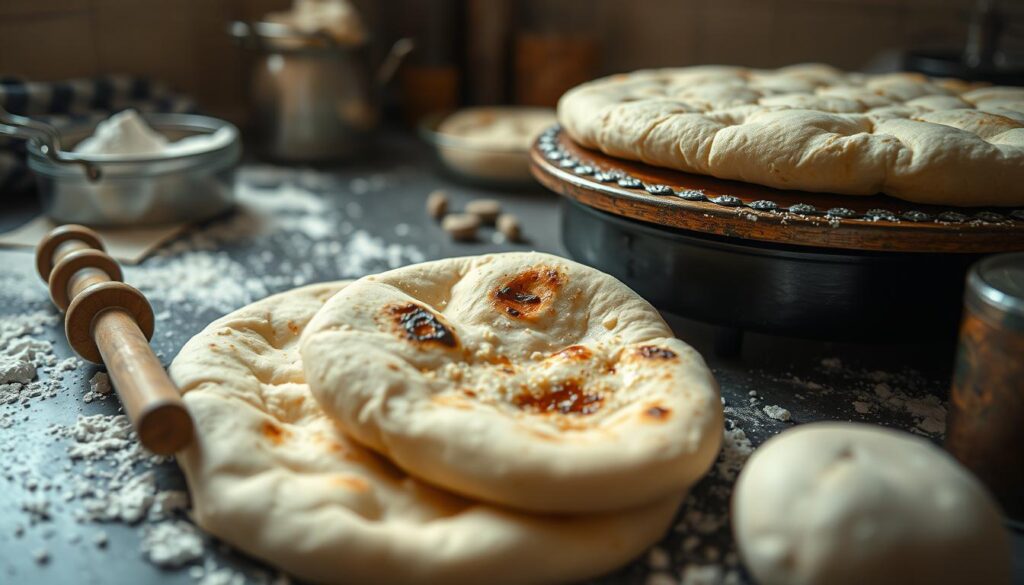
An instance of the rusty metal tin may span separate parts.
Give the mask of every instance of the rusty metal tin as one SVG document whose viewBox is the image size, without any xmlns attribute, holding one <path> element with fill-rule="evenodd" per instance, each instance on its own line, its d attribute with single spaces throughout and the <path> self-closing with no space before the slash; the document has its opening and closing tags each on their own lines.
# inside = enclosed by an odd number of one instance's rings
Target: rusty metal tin
<svg viewBox="0 0 1024 585">
<path fill-rule="evenodd" d="M 951 395 L 951 408 L 946 437 L 946 448 L 986 483 L 1012 520 L 1024 521 L 1024 422 L 1024 252 L 992 256 L 974 265 L 968 275 L 964 310 Z"/>
</svg>

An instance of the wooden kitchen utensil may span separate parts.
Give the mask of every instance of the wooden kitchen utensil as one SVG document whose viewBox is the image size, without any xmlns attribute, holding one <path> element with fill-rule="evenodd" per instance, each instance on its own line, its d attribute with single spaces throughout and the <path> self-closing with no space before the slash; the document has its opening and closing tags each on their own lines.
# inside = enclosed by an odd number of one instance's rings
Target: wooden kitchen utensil
<svg viewBox="0 0 1024 585">
<path fill-rule="evenodd" d="M 177 390 L 148 343 L 154 331 L 154 313 L 148 301 L 139 290 L 123 282 L 122 272 L 116 261 L 105 253 L 103 243 L 94 231 L 79 225 L 65 225 L 52 230 L 36 247 L 36 261 L 39 274 L 48 283 L 52 302 L 65 314 L 65 329 L 68 341 L 78 355 L 89 362 L 106 365 L 114 387 L 143 445 L 152 452 L 165 455 L 175 453 L 188 445 L 193 436 L 193 422 Z"/>
</svg>

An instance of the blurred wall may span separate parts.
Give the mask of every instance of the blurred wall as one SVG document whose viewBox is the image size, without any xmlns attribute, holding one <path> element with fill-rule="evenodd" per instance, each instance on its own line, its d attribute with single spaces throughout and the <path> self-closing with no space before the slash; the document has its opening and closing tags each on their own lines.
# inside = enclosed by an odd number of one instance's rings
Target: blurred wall
<svg viewBox="0 0 1024 585">
<path fill-rule="evenodd" d="M 809 60 L 829 62 L 845 68 L 861 68 L 880 52 L 907 46 L 959 46 L 964 40 L 971 0 L 525 0 L 533 22 L 569 20 L 569 26 L 584 27 L 603 40 L 602 68 L 607 72 L 654 66 L 717 63 L 775 66 Z M 0 75 L 16 75 L 42 80 L 107 73 L 132 73 L 149 75 L 195 97 L 206 111 L 238 120 L 244 115 L 245 57 L 225 35 L 225 22 L 236 18 L 258 18 L 269 10 L 285 8 L 290 0 L 0 0 Z M 387 31 L 387 22 L 381 22 L 393 0 L 358 0 L 367 20 Z"/>
<path fill-rule="evenodd" d="M 974 0 L 639 0 L 634 4 L 644 9 L 635 11 L 617 11 L 609 5 L 600 25 L 606 40 L 624 34 L 631 44 L 613 43 L 613 50 L 605 50 L 605 68 L 609 71 L 626 71 L 642 66 L 678 65 L 710 63 L 773 67 L 805 61 L 819 61 L 850 69 L 862 68 L 881 52 L 915 46 L 961 46 L 966 38 L 967 22 Z"/>
</svg>

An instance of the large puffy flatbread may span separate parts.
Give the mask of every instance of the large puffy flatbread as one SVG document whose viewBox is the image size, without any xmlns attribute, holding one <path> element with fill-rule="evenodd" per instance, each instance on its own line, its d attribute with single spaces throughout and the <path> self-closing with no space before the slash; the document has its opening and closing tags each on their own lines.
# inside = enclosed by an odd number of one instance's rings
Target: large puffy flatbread
<svg viewBox="0 0 1024 585">
<path fill-rule="evenodd" d="M 195 521 L 210 533 L 305 580 L 320 583 L 370 583 L 523 584 L 568 582 L 604 573 L 638 555 L 665 532 L 683 495 L 676 494 L 639 508 L 615 514 L 583 516 L 541 516 L 512 511 L 451 495 L 412 478 L 377 454 L 346 438 L 309 394 L 298 349 L 299 336 L 311 318 L 345 283 L 331 283 L 301 288 L 265 299 L 217 320 L 186 344 L 171 366 L 171 376 L 180 387 L 196 425 L 195 442 L 178 457 L 192 495 Z"/>
<path fill-rule="evenodd" d="M 709 66 L 641 71 L 598 79 L 572 89 L 561 98 L 558 108 L 559 122 L 577 143 L 615 156 L 682 171 L 744 181 L 778 188 L 860 195 L 883 193 L 914 202 L 963 206 L 1024 205 L 1024 88 L 980 86 L 957 80 L 939 80 L 908 73 L 873 75 L 842 72 L 824 65 L 807 64 L 772 70 Z"/>
<path fill-rule="evenodd" d="M 356 440 L 381 453 L 412 474 L 458 493 L 520 509 L 557 512 L 594 512 L 641 505 L 687 489 L 705 473 L 717 455 L 722 435 L 722 408 L 716 384 L 699 353 L 675 337 L 655 309 L 621 282 L 597 270 L 545 253 L 507 253 L 427 262 L 360 279 L 332 298 L 311 322 L 300 344 L 308 382 L 319 404 Z"/>
</svg>

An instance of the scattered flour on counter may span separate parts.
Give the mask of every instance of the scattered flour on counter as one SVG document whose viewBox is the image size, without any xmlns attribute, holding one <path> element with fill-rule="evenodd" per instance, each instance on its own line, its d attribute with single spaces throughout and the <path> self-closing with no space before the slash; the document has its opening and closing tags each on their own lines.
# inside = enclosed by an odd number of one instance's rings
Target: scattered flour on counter
<svg viewBox="0 0 1024 585">
<path fill-rule="evenodd" d="M 50 508 L 51 504 L 45 494 L 40 493 L 36 493 L 21 502 L 21 509 L 29 515 L 29 519 L 30 525 L 32 525 L 49 520 L 51 512 Z"/>
<path fill-rule="evenodd" d="M 679 548 L 685 564 L 682 568 L 682 583 L 719 585 L 739 583 L 739 556 L 731 549 L 723 551 L 710 542 L 731 542 L 728 511 L 733 485 L 741 469 L 755 449 L 744 431 L 731 420 L 727 419 L 719 458 L 707 477 L 691 492 L 682 505 L 682 512 L 673 531 L 685 535 Z M 668 572 L 659 570 L 651 562 L 654 557 L 648 556 L 648 564 L 654 571 L 650 577 L 657 583 L 679 583 Z M 708 567 L 715 567 L 719 572 L 710 576 Z M 659 555 L 652 550 L 649 555 Z"/>
<path fill-rule="evenodd" d="M 141 544 L 142 552 L 149 561 L 158 566 L 169 568 L 176 568 L 201 559 L 204 551 L 204 541 L 202 536 L 195 526 L 185 521 L 169 521 L 146 526 L 143 531 L 143 538 Z"/>
<path fill-rule="evenodd" d="M 755 449 L 743 430 L 733 425 L 732 429 L 727 428 L 724 432 L 722 450 L 717 463 L 715 472 L 725 481 L 732 482 L 737 478 L 739 472 Z"/>
<path fill-rule="evenodd" d="M 769 417 L 777 421 L 786 422 L 791 420 L 791 415 L 790 411 L 777 405 L 767 405 L 763 407 L 763 412 Z"/>
<path fill-rule="evenodd" d="M 14 391 L 37 378 L 37 367 L 57 365 L 51 342 L 31 337 L 42 335 L 46 329 L 59 321 L 59 315 L 50 311 L 36 311 L 19 315 L 7 315 L 0 319 L 0 385 L 10 385 L 17 384 L 19 388 L 10 388 Z"/>
<path fill-rule="evenodd" d="M 406 264 L 422 262 L 426 259 L 423 254 L 414 248 L 406 245 L 393 244 L 385 244 L 381 238 L 375 237 L 364 231 L 360 230 L 355 232 L 343 248 L 343 254 L 338 265 L 340 278 L 362 276 L 382 267 L 389 269 L 397 268 Z"/>
<path fill-rule="evenodd" d="M 859 401 L 854 401 L 852 404 L 856 412 L 860 414 L 867 414 L 872 411 L 871 404 L 867 402 Z"/>
<path fill-rule="evenodd" d="M 56 397 L 62 378 L 79 363 L 75 357 L 58 362 L 51 342 L 41 338 L 47 330 L 60 322 L 60 316 L 53 310 L 42 310 L 13 315 L 6 315 L 0 319 L 0 405 L 20 404 L 29 408 L 32 400 Z M 0 428 L 7 428 L 13 424 L 11 414 L 7 412 L 0 416 Z"/>
<path fill-rule="evenodd" d="M 187 492 L 182 490 L 167 490 L 156 493 L 154 497 L 153 502 L 149 510 L 148 520 L 153 521 L 163 520 L 173 517 L 176 513 L 185 511 L 189 508 L 190 502 L 189 496 Z"/>
<path fill-rule="evenodd" d="M 171 258 L 155 258 L 151 261 L 128 271 L 128 280 L 148 296 L 150 301 L 172 306 L 179 306 L 185 302 L 225 313 L 269 294 L 266 286 L 240 263 L 232 259 L 225 252 L 188 252 Z"/>
<path fill-rule="evenodd" d="M 36 369 L 31 360 L 23 359 L 19 357 L 8 355 L 0 355 L 0 384 L 25 384 L 35 379 L 36 375 Z"/>
<path fill-rule="evenodd" d="M 83 395 L 83 401 L 89 403 L 95 400 L 105 400 L 110 394 L 112 390 L 112 386 L 108 374 L 101 372 L 96 372 L 89 381 L 89 391 Z"/>
<path fill-rule="evenodd" d="M 266 571 L 259 570 L 247 574 L 231 568 L 217 565 L 213 559 L 207 558 L 202 566 L 196 565 L 189 568 L 189 575 L 194 581 L 196 585 L 246 585 L 250 584 L 257 585 L 291 585 L 291 579 L 283 573 L 272 574 Z"/>
<path fill-rule="evenodd" d="M 777 379 L 813 392 L 817 395 L 844 395 L 850 397 L 849 407 L 864 420 L 871 422 L 884 418 L 891 419 L 893 414 L 906 416 L 912 423 L 900 426 L 912 432 L 934 438 L 940 438 L 944 435 L 947 415 L 947 403 L 936 394 L 946 394 L 945 387 L 929 387 L 931 383 L 920 372 L 907 368 L 896 371 L 871 370 L 847 366 L 837 357 L 821 359 L 821 372 L 827 376 L 828 382 L 824 383 L 814 382 L 795 376 Z"/>
<path fill-rule="evenodd" d="M 26 266 L 20 271 L 18 266 L 5 266 L 4 271 L 0 271 L 0 302 L 8 305 L 44 308 L 49 307 L 51 302 L 46 292 L 45 285 L 37 274 L 34 266 Z"/>
<path fill-rule="evenodd" d="M 425 255 L 415 246 L 386 241 L 352 225 L 362 211 L 354 201 L 340 210 L 340 204 L 288 181 L 269 188 L 260 188 L 242 183 L 237 188 L 239 209 L 232 215 L 193 231 L 158 251 L 155 257 L 139 266 L 127 268 L 127 279 L 157 303 L 179 310 L 207 310 L 222 314 L 275 292 L 321 280 L 352 278 L 425 260 Z"/>
<path fill-rule="evenodd" d="M 126 415 L 98 415 L 80 416 L 75 425 L 62 430 L 65 436 L 71 440 L 68 450 L 69 459 L 85 465 L 80 477 L 73 484 L 73 497 L 81 502 L 81 508 L 76 510 L 74 515 L 79 522 L 119 522 L 134 524 L 144 519 L 156 496 L 156 479 L 152 467 L 167 460 L 167 458 L 151 454 L 141 447 Z"/>
</svg>

